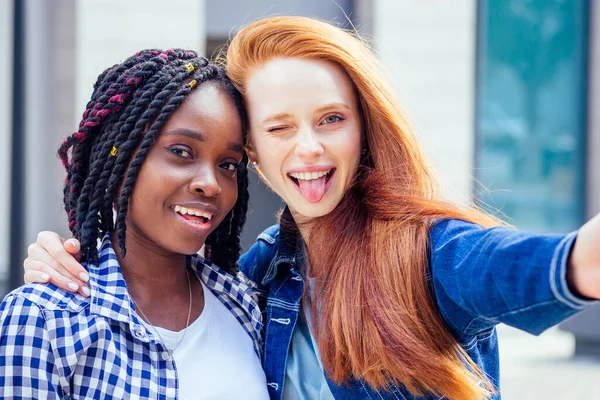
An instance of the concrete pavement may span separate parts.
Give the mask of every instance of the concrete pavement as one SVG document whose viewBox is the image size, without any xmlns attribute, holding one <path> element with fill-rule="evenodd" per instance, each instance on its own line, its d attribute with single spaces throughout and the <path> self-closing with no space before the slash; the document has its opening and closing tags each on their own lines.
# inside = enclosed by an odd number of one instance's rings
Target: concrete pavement
<svg viewBox="0 0 600 400">
<path fill-rule="evenodd" d="M 499 338 L 501 374 L 501 391 L 503 400 L 600 400 L 600 359 L 586 358 L 581 357 L 573 358 L 575 343 L 572 334 L 553 328 L 536 337 L 501 324 L 498 328 Z"/>
</svg>

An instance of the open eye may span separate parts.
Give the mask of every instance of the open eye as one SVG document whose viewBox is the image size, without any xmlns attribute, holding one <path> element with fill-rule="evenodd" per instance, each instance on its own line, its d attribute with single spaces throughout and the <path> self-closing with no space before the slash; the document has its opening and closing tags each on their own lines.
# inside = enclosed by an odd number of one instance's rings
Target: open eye
<svg viewBox="0 0 600 400">
<path fill-rule="evenodd" d="M 341 116 L 337 114 L 332 114 L 327 116 L 326 116 L 323 121 L 324 124 L 330 124 L 344 120 L 345 119 Z"/>
<path fill-rule="evenodd" d="M 191 149 L 190 149 L 185 146 L 174 146 L 172 147 L 168 147 L 167 150 L 176 156 L 181 158 L 188 159 L 193 159 L 193 155 Z"/>
<path fill-rule="evenodd" d="M 229 172 L 232 174 L 234 174 L 242 168 L 242 163 L 238 162 L 227 161 L 220 164 L 220 167 Z"/>
</svg>

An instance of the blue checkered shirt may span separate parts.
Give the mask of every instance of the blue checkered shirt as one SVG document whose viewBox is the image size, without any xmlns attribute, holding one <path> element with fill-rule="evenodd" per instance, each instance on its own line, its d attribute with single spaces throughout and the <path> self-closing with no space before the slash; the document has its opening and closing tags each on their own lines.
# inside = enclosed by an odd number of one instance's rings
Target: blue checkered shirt
<svg viewBox="0 0 600 400">
<path fill-rule="evenodd" d="M 92 294 L 89 298 L 66 292 L 52 285 L 30 284 L 23 286 L 8 294 L 0 305 L 0 398 L 29 399 L 126 399 L 134 398 L 175 399 L 178 392 L 177 371 L 173 359 L 167 356 L 165 344 L 142 324 L 126 287 L 115 253 L 108 236 L 103 239 L 99 256 L 99 265 L 87 264 Z M 253 284 L 241 274 L 235 278 L 203 258 L 193 256 L 190 265 L 192 269 L 206 285 L 233 314 L 253 341 L 258 358 L 261 353 L 261 337 L 262 321 Z"/>
</svg>

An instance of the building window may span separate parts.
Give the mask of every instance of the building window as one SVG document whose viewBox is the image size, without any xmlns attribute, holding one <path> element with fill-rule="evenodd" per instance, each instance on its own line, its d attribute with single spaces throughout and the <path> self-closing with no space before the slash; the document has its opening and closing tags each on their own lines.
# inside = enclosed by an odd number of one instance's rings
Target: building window
<svg viewBox="0 0 600 400">
<path fill-rule="evenodd" d="M 569 0 L 531 1 L 515 0 L 500 1 L 479 0 L 478 6 L 477 92 L 475 174 L 480 184 L 475 190 L 477 199 L 490 209 L 522 229 L 544 232 L 573 230 L 583 224 L 585 213 L 585 170 L 587 62 L 589 1 Z"/>
</svg>

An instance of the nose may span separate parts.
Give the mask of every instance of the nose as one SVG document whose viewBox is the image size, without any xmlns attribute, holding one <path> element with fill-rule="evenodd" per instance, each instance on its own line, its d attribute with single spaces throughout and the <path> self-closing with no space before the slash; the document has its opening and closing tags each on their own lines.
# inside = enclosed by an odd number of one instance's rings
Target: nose
<svg viewBox="0 0 600 400">
<path fill-rule="evenodd" d="M 217 177 L 213 168 L 204 167 L 199 170 L 192 178 L 189 183 L 189 191 L 193 193 L 201 194 L 206 197 L 217 197 L 221 193 L 222 189 L 218 182 Z"/>
<path fill-rule="evenodd" d="M 299 131 L 297 137 L 297 142 L 295 150 L 296 155 L 301 158 L 316 158 L 320 156 L 324 153 L 324 149 L 317 133 L 310 128 L 306 128 Z"/>
</svg>

